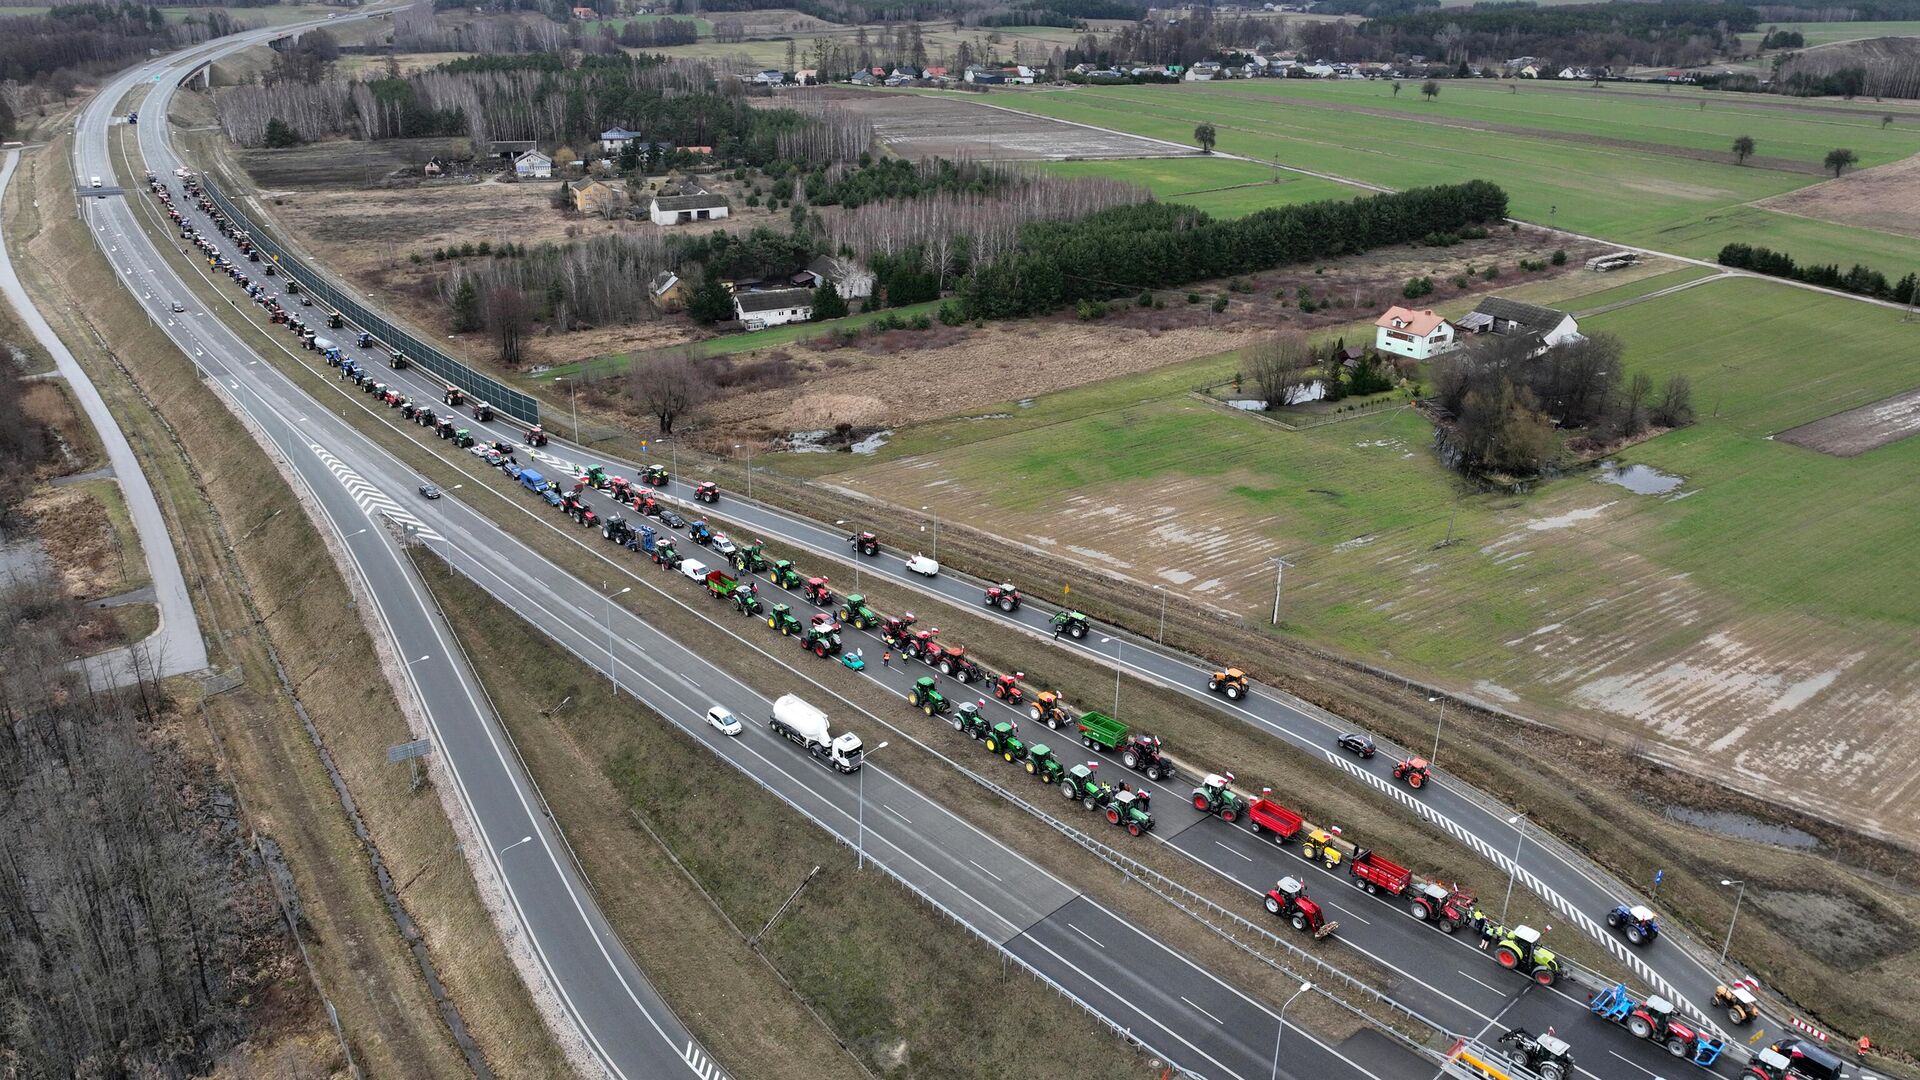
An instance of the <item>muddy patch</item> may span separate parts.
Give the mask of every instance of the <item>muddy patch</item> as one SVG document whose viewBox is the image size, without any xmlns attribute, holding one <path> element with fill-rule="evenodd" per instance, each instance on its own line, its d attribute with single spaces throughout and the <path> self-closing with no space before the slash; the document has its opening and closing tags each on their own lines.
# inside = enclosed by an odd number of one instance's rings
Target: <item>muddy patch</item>
<svg viewBox="0 0 1920 1080">
<path fill-rule="evenodd" d="M 1778 434 L 1775 439 L 1834 456 L 1852 457 L 1908 437 L 1920 431 L 1920 388 L 1829 416 Z"/>
<path fill-rule="evenodd" d="M 1775 930 L 1792 939 L 1810 954 L 1827 958 L 1836 968 L 1853 968 L 1873 964 L 1908 950 L 1913 940 L 1913 929 L 1888 912 L 1874 909 L 1849 896 L 1804 890 L 1774 890 L 1755 885 L 1748 888 L 1746 903 L 1770 916 Z"/>
<path fill-rule="evenodd" d="M 1798 850 L 1816 850 L 1822 845 L 1818 838 L 1802 830 L 1731 811 L 1703 811 L 1683 806 L 1667 806 L 1663 815 L 1673 821 L 1724 836 Z"/>
</svg>

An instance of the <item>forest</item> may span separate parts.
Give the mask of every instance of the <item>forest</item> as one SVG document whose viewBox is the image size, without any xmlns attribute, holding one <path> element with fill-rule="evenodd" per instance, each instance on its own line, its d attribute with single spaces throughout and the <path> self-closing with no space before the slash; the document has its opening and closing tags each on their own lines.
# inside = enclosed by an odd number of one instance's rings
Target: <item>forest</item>
<svg viewBox="0 0 1920 1080">
<path fill-rule="evenodd" d="M 157 8 L 124 2 L 56 5 L 43 14 L 5 17 L 5 9 L 0 7 L 0 83 L 9 88 L 0 97 L 0 134 L 12 138 L 16 119 L 32 96 L 18 89 L 36 83 L 56 97 L 67 97 L 84 78 L 114 70 L 152 50 L 168 51 L 232 33 L 242 25 L 222 9 L 190 14 L 181 22 L 169 23 Z"/>
</svg>

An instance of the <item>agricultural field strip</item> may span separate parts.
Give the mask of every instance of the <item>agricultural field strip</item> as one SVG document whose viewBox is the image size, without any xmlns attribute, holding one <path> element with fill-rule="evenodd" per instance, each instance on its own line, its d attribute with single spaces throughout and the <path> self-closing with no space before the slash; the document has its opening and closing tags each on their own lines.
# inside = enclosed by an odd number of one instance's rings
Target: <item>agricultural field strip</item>
<svg viewBox="0 0 1920 1080">
<path fill-rule="evenodd" d="M 380 476 L 385 473 L 389 483 L 397 486 L 406 482 L 405 475 L 410 471 L 404 466 L 393 460 L 383 451 L 369 451 L 362 448 L 355 448 L 350 453 L 345 444 L 340 444 L 341 453 L 353 458 L 363 454 L 368 455 L 360 459 L 356 466 L 359 471 L 367 475 Z M 592 607 L 592 601 L 598 596 L 581 584 L 562 574 L 565 578 L 564 587 L 571 587 L 586 592 L 584 596 L 570 598 L 569 602 L 565 606 L 577 612 L 588 610 Z M 596 621 L 589 616 L 576 616 L 588 624 L 586 629 L 578 631 L 582 639 L 590 643 L 586 646 L 589 651 L 597 650 L 599 642 L 599 628 Z M 1101 978 L 1091 980 L 1092 985 L 1117 985 L 1125 980 L 1125 973 L 1118 973 L 1108 974 Z M 454 507 L 460 505 L 448 498 L 433 506 L 433 510 L 439 512 L 434 516 L 438 516 L 453 512 Z M 245 368 L 237 370 L 251 377 L 257 373 L 264 374 L 258 365 L 249 364 Z M 1115 919 L 1115 931 L 1138 933 L 1123 922 Z M 456 544 L 450 544 L 448 550 L 456 553 L 462 557 L 466 557 L 466 549 Z M 499 545 L 490 543 L 478 545 L 491 551 L 499 549 Z M 563 531 L 554 526 L 550 521 L 546 521 L 547 527 L 560 534 L 565 535 Z M 515 565 L 525 568 L 534 564 L 525 559 Z M 1218 981 L 1194 968 L 1198 976 L 1203 976 L 1208 980 L 1217 983 Z M 876 823 L 870 821 L 867 826 L 867 831 L 872 832 L 876 831 Z M 934 849 L 943 852 L 949 852 L 953 849 L 942 846 L 936 845 Z M 635 581 L 645 581 L 638 575 L 626 570 Z M 445 534 L 459 537 L 463 534 L 448 529 Z M 645 626 L 635 616 L 635 626 Z M 1328 1048 L 1328 1052 L 1335 1057 L 1339 1057 L 1338 1053 Z M 487 522 L 487 528 L 481 531 L 487 531 L 491 529 L 491 523 Z M 530 513 L 524 506 L 518 506 L 522 511 Z M 1196 989 L 1189 992 L 1198 994 L 1203 991 Z M 282 346 L 282 350 L 292 355 L 291 351 Z M 972 827 L 961 821 L 960 824 L 970 829 Z M 503 598 L 510 603 L 515 601 L 511 598 Z M 1153 1021 L 1152 1017 L 1142 1017 L 1142 1019 Z M 274 367 L 274 374 L 278 375 L 278 369 Z M 299 361 L 300 357 L 294 356 L 295 361 Z M 563 641 L 569 648 L 574 647 Z M 1363 1075 L 1367 1075 L 1364 1070 L 1360 1070 Z M 475 514 L 476 520 L 484 520 L 479 518 Z M 286 376 L 279 376 L 283 381 Z M 287 419 L 283 414 L 281 420 Z M 238 385 L 233 388 L 238 391 Z M 361 533 L 349 534 L 355 536 Z M 977 853 L 979 848 L 973 849 Z M 230 379 L 229 382 L 238 382 Z M 361 530 L 362 534 L 367 530 Z M 1044 943 L 1040 947 L 1045 948 Z M 365 408 L 364 402 L 361 407 Z M 599 556 L 604 559 L 604 555 Z M 637 632 L 634 636 L 638 637 Z"/>
</svg>

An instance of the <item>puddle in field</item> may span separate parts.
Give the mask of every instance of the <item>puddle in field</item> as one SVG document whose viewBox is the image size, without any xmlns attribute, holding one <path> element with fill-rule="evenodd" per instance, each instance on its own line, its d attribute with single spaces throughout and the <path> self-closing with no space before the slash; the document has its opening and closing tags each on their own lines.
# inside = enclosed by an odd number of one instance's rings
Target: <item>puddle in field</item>
<svg viewBox="0 0 1920 1080">
<path fill-rule="evenodd" d="M 830 453 L 830 448 L 824 445 L 831 432 L 823 430 L 816 431 L 794 432 L 786 436 L 785 447 L 789 452 L 800 453 Z"/>
<path fill-rule="evenodd" d="M 894 432 L 890 429 L 886 429 L 874 433 L 852 444 L 851 452 L 855 454 L 870 455 L 875 453 L 887 443 L 888 439 Z"/>
<path fill-rule="evenodd" d="M 1649 495 L 1659 495 L 1669 493 L 1686 482 L 1684 477 L 1668 474 L 1643 464 L 1624 465 L 1614 461 L 1602 461 L 1599 466 L 1598 481 L 1622 487 L 1636 494 Z"/>
<path fill-rule="evenodd" d="M 1668 819 L 1726 836 L 1800 850 L 1814 850 L 1822 845 L 1818 838 L 1800 829 L 1764 821 L 1749 815 L 1728 811 L 1701 811 L 1686 807 L 1668 806 L 1664 813 Z"/>
<path fill-rule="evenodd" d="M 1029 398 L 1020 400 L 1015 403 L 1016 407 L 1022 409 L 1031 408 L 1034 403 L 1034 399 Z"/>
<path fill-rule="evenodd" d="M 1004 412 L 998 412 L 973 416 L 968 419 L 977 421 L 984 420 L 994 420 L 1011 418 L 1013 414 Z"/>
</svg>

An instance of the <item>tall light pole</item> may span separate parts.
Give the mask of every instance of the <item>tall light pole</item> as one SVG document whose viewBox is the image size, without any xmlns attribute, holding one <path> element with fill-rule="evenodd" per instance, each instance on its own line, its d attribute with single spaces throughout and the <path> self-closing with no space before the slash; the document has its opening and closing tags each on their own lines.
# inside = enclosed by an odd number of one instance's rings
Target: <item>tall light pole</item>
<svg viewBox="0 0 1920 1080">
<path fill-rule="evenodd" d="M 1426 700 L 1431 703 L 1439 700 L 1440 706 L 1439 716 L 1436 726 L 1436 731 L 1433 750 L 1428 759 L 1430 765 L 1437 762 L 1437 753 L 1441 738 L 1441 733 L 1444 723 L 1444 716 L 1447 703 L 1446 699 L 1439 695 L 1431 695 Z"/>
<path fill-rule="evenodd" d="M 605 618 L 607 634 L 607 649 L 608 671 L 616 698 L 619 691 L 617 673 L 613 653 L 613 635 L 611 625 L 611 615 L 612 599 L 631 591 L 631 587 L 624 587 L 617 592 L 605 592 L 611 587 L 603 581 L 603 591 L 606 600 L 605 611 Z"/>
<path fill-rule="evenodd" d="M 577 389 L 575 380 L 570 377 L 562 377 L 557 380 L 568 383 L 570 394 L 570 404 L 572 419 L 573 441 L 575 445 L 579 447 L 579 435 L 577 411 Z"/>
<path fill-rule="evenodd" d="M 1116 637 L 1102 637 L 1101 643 L 1115 643 L 1115 689 L 1113 715 L 1117 720 L 1119 709 L 1121 682 L 1121 657 L 1123 645 L 1123 640 Z"/>
<path fill-rule="evenodd" d="M 938 541 L 939 519 L 931 514 L 930 506 L 923 505 L 920 510 L 928 515 L 932 523 L 933 533 L 931 558 L 938 562 Z"/>
<path fill-rule="evenodd" d="M 1277 1080 L 1279 1059 L 1281 1043 L 1285 1028 L 1285 1011 L 1297 997 L 1311 990 L 1313 984 L 1309 982 L 1302 982 L 1299 989 L 1283 1003 L 1279 1013 L 1279 1023 L 1276 1035 L 1276 1039 L 1271 1080 Z"/>
<path fill-rule="evenodd" d="M 1284 569 L 1291 565 L 1282 557 L 1269 557 L 1276 565 L 1275 593 L 1271 621 L 1272 625 L 1279 625 L 1282 590 L 1282 585 Z"/>
<path fill-rule="evenodd" d="M 1164 586 L 1156 584 L 1155 589 L 1159 594 L 1159 625 L 1156 641 L 1164 645 L 1164 627 L 1166 604 L 1166 597 Z"/>
<path fill-rule="evenodd" d="M 1517 827 L 1518 837 L 1513 864 L 1510 870 L 1509 883 L 1502 909 L 1501 924 L 1506 922 L 1515 880 L 1517 876 L 1525 838 L 1525 814 L 1509 817 L 1508 823 Z"/>
<path fill-rule="evenodd" d="M 1727 879 L 1722 879 L 1719 884 L 1723 887 L 1737 887 L 1736 902 L 1720 956 L 1720 963 L 1723 967 L 1726 963 L 1729 949 L 1744 892 L 1744 879 L 1731 880 Z"/>
<path fill-rule="evenodd" d="M 751 447 L 745 447 L 741 444 L 734 444 L 733 449 L 737 451 L 744 448 L 748 451 L 747 455 L 746 476 L 747 496 L 750 500 L 752 498 L 751 489 L 753 455 Z"/>
<path fill-rule="evenodd" d="M 888 742 L 884 741 L 863 752 L 863 764 L 859 772 L 858 797 L 857 871 L 864 868 L 864 777 L 866 772 L 865 761 L 873 755 L 887 746 Z"/>
</svg>

